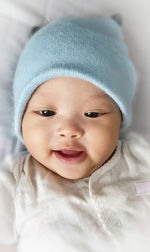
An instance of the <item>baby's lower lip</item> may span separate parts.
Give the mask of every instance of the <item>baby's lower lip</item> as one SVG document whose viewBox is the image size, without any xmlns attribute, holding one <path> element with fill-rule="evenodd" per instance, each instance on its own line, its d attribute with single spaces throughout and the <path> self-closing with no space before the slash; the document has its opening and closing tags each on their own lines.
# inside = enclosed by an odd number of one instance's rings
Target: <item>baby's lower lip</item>
<svg viewBox="0 0 150 252">
<path fill-rule="evenodd" d="M 82 162 L 86 157 L 86 152 L 84 151 L 80 151 L 76 153 L 78 154 L 74 155 L 70 155 L 64 154 L 60 151 L 54 151 L 55 155 L 58 159 L 64 163 L 66 163 L 73 164 Z"/>
</svg>

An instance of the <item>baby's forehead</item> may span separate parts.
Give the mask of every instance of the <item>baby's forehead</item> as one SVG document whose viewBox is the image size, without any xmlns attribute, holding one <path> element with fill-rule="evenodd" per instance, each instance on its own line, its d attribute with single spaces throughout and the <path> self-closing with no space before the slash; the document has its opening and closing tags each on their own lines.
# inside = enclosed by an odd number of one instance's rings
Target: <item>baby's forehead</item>
<svg viewBox="0 0 150 252">
<path fill-rule="evenodd" d="M 35 105 L 39 106 L 43 105 L 44 106 L 49 107 L 49 105 L 56 105 L 64 103 L 69 105 L 74 104 L 74 106 L 83 106 L 95 104 L 102 104 L 111 107 L 118 106 L 114 100 L 106 93 L 102 90 L 103 89 L 98 88 L 92 84 L 91 85 L 95 87 L 91 89 L 87 89 L 86 85 L 83 85 L 81 89 L 78 88 L 78 82 L 76 86 L 72 88 L 67 88 L 70 86 L 62 85 L 61 85 L 60 89 L 58 85 L 56 89 L 55 86 L 56 85 L 52 85 L 52 89 L 50 83 L 45 82 L 40 86 L 36 89 L 30 100 L 30 105 Z"/>
<path fill-rule="evenodd" d="M 59 77 L 51 79 L 50 79 L 44 82 L 40 85 L 37 88 L 34 92 L 36 95 L 49 94 L 60 94 L 64 91 L 68 91 L 65 93 L 70 93 L 68 94 L 72 95 L 76 92 L 79 95 L 85 96 L 87 95 L 92 98 L 102 97 L 103 98 L 110 98 L 110 96 L 99 87 L 98 87 L 94 84 L 93 83 L 82 79 L 70 77 Z"/>
<path fill-rule="evenodd" d="M 46 81 L 40 85 L 38 87 L 34 92 L 32 95 L 33 96 L 38 99 L 53 98 L 59 97 L 61 98 L 66 96 L 80 98 L 84 101 L 84 100 L 88 99 L 88 101 L 100 100 L 113 101 L 111 97 L 105 92 L 94 84 L 88 81 L 76 78 L 66 77 L 58 77 L 60 78 L 51 79 Z"/>
</svg>

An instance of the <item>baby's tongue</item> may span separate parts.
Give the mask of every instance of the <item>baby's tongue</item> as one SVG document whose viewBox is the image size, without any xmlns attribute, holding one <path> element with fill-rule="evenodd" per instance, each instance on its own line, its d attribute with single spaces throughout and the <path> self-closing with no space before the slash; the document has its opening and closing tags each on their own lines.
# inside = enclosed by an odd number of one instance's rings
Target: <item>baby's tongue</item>
<svg viewBox="0 0 150 252">
<path fill-rule="evenodd" d="M 65 150 L 61 150 L 63 151 L 58 151 L 61 153 L 68 156 L 77 156 L 81 154 L 81 151 Z"/>
</svg>

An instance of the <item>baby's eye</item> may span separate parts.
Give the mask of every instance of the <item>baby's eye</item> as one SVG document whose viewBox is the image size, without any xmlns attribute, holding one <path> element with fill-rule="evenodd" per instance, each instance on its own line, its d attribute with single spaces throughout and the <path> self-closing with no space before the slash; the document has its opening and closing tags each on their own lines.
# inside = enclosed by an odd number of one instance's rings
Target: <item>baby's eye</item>
<svg viewBox="0 0 150 252">
<path fill-rule="evenodd" d="M 47 117 L 52 116 L 56 113 L 54 111 L 48 110 L 41 110 L 40 113 L 41 115 Z"/>
<path fill-rule="evenodd" d="M 102 114 L 98 112 L 86 112 L 88 113 L 83 114 L 89 117 L 92 117 L 93 118 L 101 116 Z"/>
</svg>

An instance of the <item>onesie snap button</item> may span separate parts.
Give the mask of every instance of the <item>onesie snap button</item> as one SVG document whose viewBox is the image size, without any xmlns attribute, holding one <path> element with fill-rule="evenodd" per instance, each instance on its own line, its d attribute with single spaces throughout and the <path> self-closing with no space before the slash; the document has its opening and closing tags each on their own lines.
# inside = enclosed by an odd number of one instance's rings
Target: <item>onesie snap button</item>
<svg viewBox="0 0 150 252">
<path fill-rule="evenodd" d="M 114 225 L 118 228 L 121 227 L 122 224 L 120 220 L 117 220 Z"/>
</svg>

